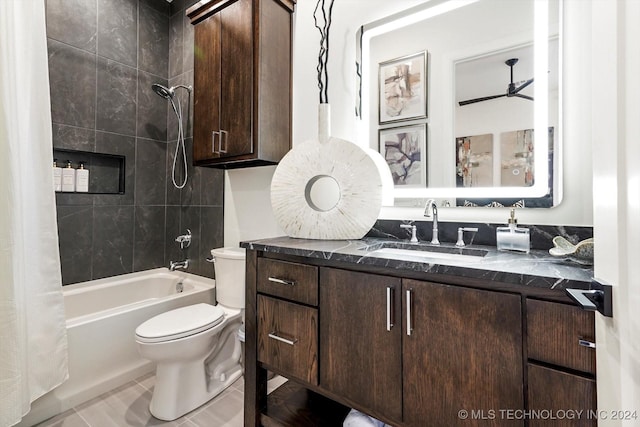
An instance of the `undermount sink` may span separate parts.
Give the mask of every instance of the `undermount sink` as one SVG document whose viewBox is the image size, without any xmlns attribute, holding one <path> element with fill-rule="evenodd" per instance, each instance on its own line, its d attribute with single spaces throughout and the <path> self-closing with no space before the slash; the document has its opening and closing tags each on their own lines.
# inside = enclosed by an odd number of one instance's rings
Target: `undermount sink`
<svg viewBox="0 0 640 427">
<path fill-rule="evenodd" d="M 481 261 L 488 252 L 484 249 L 468 248 L 463 248 L 440 246 L 424 246 L 413 244 L 409 244 L 398 242 L 387 242 L 379 244 L 373 245 L 367 248 L 370 256 L 399 259 L 415 260 L 418 259 L 426 261 L 430 259 L 435 260 L 445 260 L 458 261 L 468 263 Z"/>
</svg>

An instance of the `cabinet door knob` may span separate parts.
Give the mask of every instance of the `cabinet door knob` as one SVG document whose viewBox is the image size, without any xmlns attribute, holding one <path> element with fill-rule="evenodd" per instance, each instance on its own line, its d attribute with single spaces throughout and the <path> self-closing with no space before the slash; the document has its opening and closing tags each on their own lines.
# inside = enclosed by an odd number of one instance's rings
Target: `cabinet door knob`
<svg viewBox="0 0 640 427">
<path fill-rule="evenodd" d="M 294 281 L 283 279 L 272 277 L 268 277 L 268 281 L 279 284 L 290 286 L 295 286 L 296 282 Z"/>
<path fill-rule="evenodd" d="M 386 317 L 386 330 L 391 332 L 391 329 L 394 325 L 393 321 L 395 317 L 393 313 L 393 287 L 386 287 L 386 310 L 387 308 Z"/>
<path fill-rule="evenodd" d="M 406 310 L 407 336 L 411 336 L 413 330 L 412 325 L 412 303 L 411 298 L 412 292 L 411 288 L 406 291 Z"/>
<path fill-rule="evenodd" d="M 294 338 L 295 339 L 290 339 L 282 337 L 277 334 L 277 331 L 274 331 L 268 334 L 269 339 L 270 338 L 287 344 L 293 346 L 298 340 Z"/>
</svg>

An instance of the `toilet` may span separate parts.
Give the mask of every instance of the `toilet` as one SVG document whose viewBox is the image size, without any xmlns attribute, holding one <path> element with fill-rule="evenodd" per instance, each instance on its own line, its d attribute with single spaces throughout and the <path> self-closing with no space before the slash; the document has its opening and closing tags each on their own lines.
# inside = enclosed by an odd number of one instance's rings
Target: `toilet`
<svg viewBox="0 0 640 427">
<path fill-rule="evenodd" d="M 242 325 L 243 310 L 245 305 L 245 250 L 241 248 L 218 248 L 211 251 L 215 264 L 217 305 L 202 303 L 183 307 L 160 314 L 146 321 L 136 328 L 135 337 L 139 353 L 143 357 L 157 363 L 154 389 L 149 409 L 152 415 L 160 420 L 172 421 L 202 405 L 226 389 L 242 375 L 242 355 L 238 332 Z"/>
</svg>

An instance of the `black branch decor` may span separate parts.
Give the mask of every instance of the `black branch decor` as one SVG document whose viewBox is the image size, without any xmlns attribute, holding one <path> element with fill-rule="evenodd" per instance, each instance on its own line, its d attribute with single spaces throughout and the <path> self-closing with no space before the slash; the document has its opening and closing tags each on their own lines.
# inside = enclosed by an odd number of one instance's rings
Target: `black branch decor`
<svg viewBox="0 0 640 427">
<path fill-rule="evenodd" d="M 320 46 L 317 69 L 317 73 L 319 93 L 319 103 L 328 103 L 328 77 L 327 66 L 329 50 L 329 36 L 332 19 L 332 11 L 334 0 L 318 0 L 314 12 L 314 24 L 320 33 Z"/>
</svg>

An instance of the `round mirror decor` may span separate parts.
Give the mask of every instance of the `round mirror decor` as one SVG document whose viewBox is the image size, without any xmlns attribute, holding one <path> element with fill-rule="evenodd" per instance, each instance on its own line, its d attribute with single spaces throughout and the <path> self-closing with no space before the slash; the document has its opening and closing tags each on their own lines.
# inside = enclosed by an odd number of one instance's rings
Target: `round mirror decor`
<svg viewBox="0 0 640 427">
<path fill-rule="evenodd" d="M 276 169 L 271 184 L 271 202 L 276 222 L 289 237 L 325 240 L 360 239 L 371 229 L 378 217 L 382 205 L 383 181 L 379 167 L 373 156 L 377 153 L 372 150 L 366 150 L 351 142 L 337 138 L 328 136 L 328 106 L 321 106 L 319 139 L 296 144 L 283 158 Z"/>
</svg>

